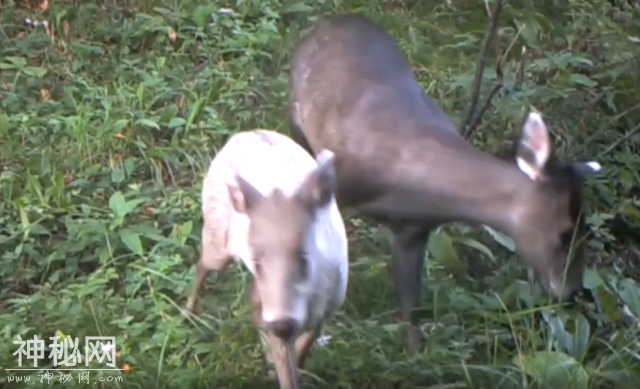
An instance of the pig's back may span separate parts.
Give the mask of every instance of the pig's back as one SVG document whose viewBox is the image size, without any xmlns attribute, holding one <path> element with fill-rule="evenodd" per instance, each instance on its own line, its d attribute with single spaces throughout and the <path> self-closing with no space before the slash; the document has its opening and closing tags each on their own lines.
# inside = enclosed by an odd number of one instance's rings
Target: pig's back
<svg viewBox="0 0 640 389">
<path fill-rule="evenodd" d="M 266 195 L 277 186 L 289 195 L 298 187 L 306 175 L 317 166 L 314 158 L 287 136 L 268 130 L 260 129 L 238 133 L 232 136 L 214 158 L 204 179 L 202 191 L 202 206 L 204 222 L 203 231 L 212 236 L 219 251 L 217 256 L 232 256 L 243 261 L 250 271 L 254 271 L 246 240 L 249 220 L 245 215 L 235 212 L 229 194 L 227 184 L 236 185 L 235 174 L 240 175 L 262 193 Z"/>
</svg>

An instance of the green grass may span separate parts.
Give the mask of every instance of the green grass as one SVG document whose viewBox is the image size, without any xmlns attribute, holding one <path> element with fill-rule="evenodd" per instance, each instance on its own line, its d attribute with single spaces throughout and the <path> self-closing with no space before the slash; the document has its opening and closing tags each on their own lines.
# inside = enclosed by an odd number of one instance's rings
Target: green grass
<svg viewBox="0 0 640 389">
<path fill-rule="evenodd" d="M 119 372 L 91 371 L 92 388 L 269 388 L 263 354 L 244 293 L 247 273 L 238 266 L 210 277 L 206 297 L 201 298 L 197 317 L 181 311 L 191 287 L 201 231 L 200 192 L 205 167 L 231 133 L 264 127 L 287 133 L 286 110 L 287 66 L 292 44 L 322 12 L 349 11 L 365 13 L 392 33 L 409 57 L 424 88 L 458 124 L 467 110 L 474 67 L 487 20 L 483 2 L 463 1 L 396 4 L 390 1 L 291 1 L 117 0 L 86 2 L 51 0 L 45 12 L 35 10 L 39 2 L 0 1 L 0 384 L 8 388 L 82 387 L 76 375 L 67 383 L 41 381 L 38 371 L 16 372 L 16 336 L 47 339 L 55 334 L 75 336 L 116 336 Z M 404 356 L 402 326 L 397 322 L 386 269 L 389 248 L 383 228 L 351 216 L 347 221 L 351 245 L 351 274 L 347 301 L 341 313 L 324 330 L 334 338 L 328 346 L 312 349 L 303 388 L 635 388 L 640 379 L 640 326 L 624 315 L 616 301 L 640 318 L 638 247 L 640 165 L 638 128 L 640 14 L 637 8 L 612 8 L 607 1 L 539 2 L 508 0 L 500 24 L 503 48 L 515 42 L 504 63 L 505 86 L 484 119 L 474 142 L 488 152 L 504 153 L 529 105 L 541 111 L 551 124 L 558 153 L 570 160 L 599 160 L 606 172 L 588 181 L 589 268 L 584 280 L 598 302 L 568 309 L 543 299 L 539 284 L 529 281 L 505 237 L 458 225 L 442 228 L 430 241 L 423 299 L 425 348 L 414 360 Z M 522 88 L 513 88 L 521 45 L 530 48 Z M 49 21 L 49 30 L 21 26 L 26 18 Z M 487 91 L 495 77 L 491 53 L 483 90 Z M 8 377 L 31 375 L 31 384 L 8 382 Z M 222 7 L 234 9 L 232 15 L 218 12 Z"/>
</svg>

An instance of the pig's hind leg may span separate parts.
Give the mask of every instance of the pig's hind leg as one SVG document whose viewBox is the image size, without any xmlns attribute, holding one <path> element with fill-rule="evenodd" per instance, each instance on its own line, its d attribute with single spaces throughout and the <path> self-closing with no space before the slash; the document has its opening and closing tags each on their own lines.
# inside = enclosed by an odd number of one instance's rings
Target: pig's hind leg
<svg viewBox="0 0 640 389">
<path fill-rule="evenodd" d="M 233 257 L 226 252 L 226 250 L 221 250 L 216 234 L 208 230 L 205 224 L 202 234 L 202 241 L 200 253 L 200 257 L 196 266 L 196 271 L 194 285 L 193 289 L 187 300 L 186 306 L 187 310 L 193 312 L 194 310 L 198 295 L 206 289 L 205 285 L 208 274 L 212 271 L 218 272 L 224 269 L 233 261 Z"/>
</svg>

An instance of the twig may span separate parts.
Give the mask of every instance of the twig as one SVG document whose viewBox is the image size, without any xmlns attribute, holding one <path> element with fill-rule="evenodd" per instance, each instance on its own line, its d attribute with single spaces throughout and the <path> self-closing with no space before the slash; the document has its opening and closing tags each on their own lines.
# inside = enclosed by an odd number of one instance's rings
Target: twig
<svg viewBox="0 0 640 389">
<path fill-rule="evenodd" d="M 526 46 L 522 46 L 521 58 L 518 65 L 516 76 L 514 84 L 514 90 L 521 90 L 522 85 L 524 77 L 524 70 L 526 55 L 527 51 Z"/>
<path fill-rule="evenodd" d="M 488 17 L 491 18 L 491 9 L 490 11 L 488 0 L 484 0 L 484 4 L 486 12 Z"/>
<path fill-rule="evenodd" d="M 639 109 L 640 107 L 640 102 L 632 107 L 616 115 L 605 125 L 600 127 L 601 129 L 590 135 L 580 142 L 582 146 L 578 149 L 574 148 L 571 150 L 577 150 L 572 153 L 568 156 L 574 157 L 572 156 L 577 155 L 581 152 L 588 150 L 589 147 L 594 138 L 600 135 L 603 130 L 609 128 L 613 127 L 619 120 L 626 116 L 630 113 Z"/>
<path fill-rule="evenodd" d="M 524 27 L 524 23 L 518 30 L 512 40 L 508 47 L 505 51 L 503 55 L 503 57 L 508 57 L 508 56 L 516 42 L 520 36 Z M 527 51 L 526 50 L 526 49 L 523 45 L 523 50 Z"/>
<path fill-rule="evenodd" d="M 618 139 L 614 142 L 608 147 L 600 153 L 598 155 L 595 160 L 598 160 L 613 150 L 618 146 L 640 131 L 640 124 L 639 124 L 622 137 Z"/>
<path fill-rule="evenodd" d="M 476 129 L 469 126 L 474 117 L 479 101 L 482 78 L 487 58 L 487 51 L 496 34 L 499 16 L 502 8 L 504 0 L 496 0 L 491 15 L 490 23 L 484 38 L 481 51 L 480 53 L 472 86 L 472 92 L 471 105 L 466 119 L 463 123 L 461 130 L 462 135 L 466 138 Z"/>
<path fill-rule="evenodd" d="M 477 111 L 472 118 L 468 128 L 471 130 L 467 132 L 466 138 L 470 139 L 475 132 L 476 127 L 477 128 L 481 118 L 489 107 L 492 100 L 496 93 L 501 89 L 503 85 L 503 80 L 502 61 L 503 57 L 498 50 L 497 54 L 496 65 L 495 69 L 496 75 L 496 80 L 483 105 L 480 110 Z"/>
<path fill-rule="evenodd" d="M 466 139 L 471 139 L 475 133 L 481 119 L 486 111 L 489 107 L 495 95 L 504 85 L 504 74 L 502 70 L 502 66 L 504 59 L 508 56 L 521 33 L 522 26 L 517 32 L 507 48 L 503 54 L 501 47 L 501 36 L 499 32 L 496 41 L 496 63 L 495 67 L 496 79 L 493 86 L 480 110 L 475 113 L 468 127 L 470 131 L 466 135 Z M 522 70 L 523 74 L 524 64 L 524 55 L 523 55 L 519 64 L 519 66 Z M 526 49 L 523 45 L 523 51 L 526 52 Z"/>
</svg>

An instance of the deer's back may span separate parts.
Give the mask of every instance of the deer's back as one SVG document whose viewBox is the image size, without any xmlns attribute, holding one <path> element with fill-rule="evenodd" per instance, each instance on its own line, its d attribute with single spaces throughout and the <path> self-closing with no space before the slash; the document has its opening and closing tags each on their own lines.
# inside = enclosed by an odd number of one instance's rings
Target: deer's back
<svg viewBox="0 0 640 389">
<path fill-rule="evenodd" d="M 413 73 L 412 68 L 392 37 L 380 27 L 357 15 L 332 15 L 322 19 L 298 43 L 294 52 L 290 77 L 290 120 L 304 135 L 314 153 L 325 147 L 335 152 L 339 186 L 339 202 L 343 205 L 366 201 L 367 196 L 377 196 L 397 178 L 400 164 L 414 161 L 414 154 L 423 154 L 428 149 L 433 156 L 433 163 L 437 162 L 439 150 L 444 151 L 470 147 L 455 130 L 453 123 L 439 107 L 425 94 Z"/>
<path fill-rule="evenodd" d="M 332 138 L 345 139 L 365 133 L 381 144 L 393 136 L 408 137 L 440 136 L 446 138 L 448 132 L 455 132 L 453 123 L 423 91 L 413 73 L 412 68 L 394 40 L 385 30 L 359 15 L 348 14 L 326 16 L 296 45 L 292 63 L 291 78 L 293 100 L 301 103 L 296 116 L 306 122 L 329 115 L 333 121 L 346 121 L 356 117 L 358 122 L 366 121 L 367 126 L 330 128 L 330 123 L 312 122 L 309 136 L 323 136 L 319 133 L 332 132 Z M 445 135 L 432 135 L 443 131 Z"/>
</svg>

